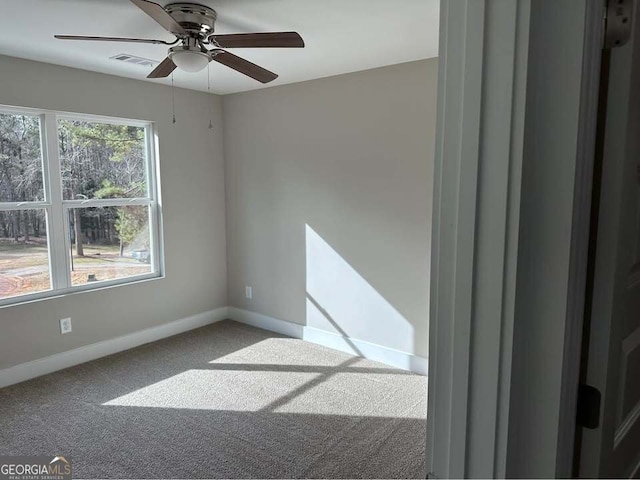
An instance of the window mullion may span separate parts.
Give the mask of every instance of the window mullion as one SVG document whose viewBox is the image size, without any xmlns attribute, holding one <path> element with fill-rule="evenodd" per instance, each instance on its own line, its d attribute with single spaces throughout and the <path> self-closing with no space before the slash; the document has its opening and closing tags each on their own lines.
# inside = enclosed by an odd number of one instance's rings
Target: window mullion
<svg viewBox="0 0 640 480">
<path fill-rule="evenodd" d="M 68 223 L 62 203 L 62 185 L 56 115 L 52 113 L 44 113 L 45 146 L 44 151 L 47 181 L 48 185 L 48 199 L 51 203 L 49 224 L 51 265 L 52 269 L 51 276 L 54 290 L 70 287 L 70 270 L 68 266 L 67 244 L 68 232 Z"/>
<path fill-rule="evenodd" d="M 162 213 L 159 192 L 159 166 L 157 154 L 157 133 L 156 128 L 152 123 L 145 128 L 145 151 L 147 175 L 147 194 L 152 201 L 153 199 L 153 204 L 150 208 L 150 236 L 152 259 L 152 269 L 156 272 L 164 272 L 164 267 L 163 260 L 164 256 L 162 251 L 163 245 L 161 238 Z"/>
<path fill-rule="evenodd" d="M 6 202 L 0 203 L 0 211 L 25 210 L 39 210 L 47 207 L 51 204 L 46 201 L 35 201 L 33 202 Z"/>
<path fill-rule="evenodd" d="M 63 200 L 64 206 L 68 208 L 84 208 L 97 207 L 120 206 L 150 205 L 154 202 L 148 198 L 134 198 L 130 199 L 124 198 L 108 198 L 106 199 L 98 199 L 76 200 Z"/>
</svg>

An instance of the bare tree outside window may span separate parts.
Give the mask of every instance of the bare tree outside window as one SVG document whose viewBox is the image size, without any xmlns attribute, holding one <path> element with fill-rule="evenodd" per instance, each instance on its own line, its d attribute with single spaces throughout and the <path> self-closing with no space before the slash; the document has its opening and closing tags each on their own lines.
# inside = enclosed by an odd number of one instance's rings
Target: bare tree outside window
<svg viewBox="0 0 640 480">
<path fill-rule="evenodd" d="M 0 299 L 17 295 L 47 290 L 51 287 L 47 237 L 46 212 L 42 209 L 19 208 L 18 205 L 44 200 L 43 171 L 40 132 L 40 120 L 39 116 L 6 114 L 0 112 L 0 202 L 8 207 L 0 210 Z"/>
<path fill-rule="evenodd" d="M 63 199 L 68 200 L 98 198 L 102 199 L 115 198 L 133 198 L 146 196 L 147 189 L 145 171 L 145 131 L 140 127 L 61 119 L 58 123 L 61 169 L 63 188 Z M 74 240 L 77 256 L 84 256 L 84 237 L 82 229 L 83 220 L 79 209 L 74 209 Z"/>
<path fill-rule="evenodd" d="M 36 116 L 4 114 L 0 113 L 0 202 L 22 202 L 44 200 L 40 130 L 40 119 Z"/>
</svg>

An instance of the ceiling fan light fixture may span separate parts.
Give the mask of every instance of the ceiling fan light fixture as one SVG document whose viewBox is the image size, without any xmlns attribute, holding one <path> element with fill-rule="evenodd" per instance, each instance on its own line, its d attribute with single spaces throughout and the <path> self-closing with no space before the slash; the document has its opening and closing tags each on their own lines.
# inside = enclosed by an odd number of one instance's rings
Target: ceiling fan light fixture
<svg viewBox="0 0 640 480">
<path fill-rule="evenodd" d="M 171 52 L 170 57 L 177 67 L 182 70 L 188 72 L 197 72 L 202 70 L 209 64 L 210 58 L 208 54 L 199 51 L 189 50 L 178 50 Z"/>
</svg>

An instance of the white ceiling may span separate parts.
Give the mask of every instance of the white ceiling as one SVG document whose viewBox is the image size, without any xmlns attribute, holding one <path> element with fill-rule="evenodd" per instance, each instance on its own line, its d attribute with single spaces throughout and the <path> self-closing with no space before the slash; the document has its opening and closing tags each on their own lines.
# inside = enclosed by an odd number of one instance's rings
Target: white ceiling
<svg viewBox="0 0 640 480">
<path fill-rule="evenodd" d="M 273 31 L 299 31 L 307 44 L 305 49 L 233 49 L 234 53 L 277 73 L 281 76 L 267 86 L 297 82 L 437 56 L 439 0 L 195 0 L 217 10 L 219 18 L 216 27 L 216 33 L 231 33 Z M 108 59 L 117 54 L 126 53 L 158 61 L 165 58 L 167 46 L 143 44 L 63 41 L 54 39 L 53 34 L 140 37 L 171 41 L 175 39 L 128 0 L 15 0 L 2 2 L 2 14 L 0 22 L 0 54 L 8 55 L 142 80 L 152 69 Z M 265 88 L 262 84 L 214 62 L 211 66 L 212 92 L 222 94 Z M 207 69 L 197 73 L 188 73 L 177 70 L 174 76 L 176 87 L 207 91 Z M 170 79 L 148 81 L 170 84 Z M 159 0 L 164 6 L 171 1 Z"/>
</svg>

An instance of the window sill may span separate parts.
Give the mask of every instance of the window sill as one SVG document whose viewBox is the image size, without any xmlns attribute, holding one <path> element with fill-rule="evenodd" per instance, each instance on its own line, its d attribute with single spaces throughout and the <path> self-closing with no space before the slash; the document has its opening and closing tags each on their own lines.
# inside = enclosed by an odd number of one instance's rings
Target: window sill
<svg viewBox="0 0 640 480">
<path fill-rule="evenodd" d="M 58 290 L 51 290 L 14 297 L 7 298 L 0 301 L 0 309 L 5 309 L 43 301 L 75 295 L 82 293 L 92 292 L 119 287 L 127 286 L 165 279 L 165 275 L 161 273 L 151 273 L 133 277 L 129 277 L 122 279 L 105 281 Z"/>
</svg>

